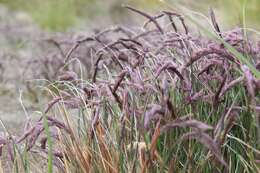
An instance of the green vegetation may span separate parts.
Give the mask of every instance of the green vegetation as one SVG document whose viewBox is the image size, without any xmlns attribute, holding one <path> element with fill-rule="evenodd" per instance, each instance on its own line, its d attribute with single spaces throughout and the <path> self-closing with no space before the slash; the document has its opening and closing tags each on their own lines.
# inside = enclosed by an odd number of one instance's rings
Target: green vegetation
<svg viewBox="0 0 260 173">
<path fill-rule="evenodd" d="M 112 18 L 116 18 L 121 15 L 122 11 L 120 7 L 123 3 L 127 4 L 128 3 L 145 10 L 154 11 L 158 11 L 158 9 L 162 9 L 161 4 L 159 0 L 132 0 L 120 1 L 122 0 L 107 1 L 105 7 L 102 0 L 89 1 L 91 0 L 25 0 L 0 0 L 0 3 L 3 3 L 16 10 L 21 10 L 26 12 L 41 26 L 46 29 L 46 28 L 55 31 L 63 31 L 74 26 L 78 24 L 80 20 L 87 21 L 93 23 L 96 17 L 102 15 L 106 12 L 115 13 L 115 17 L 111 13 Z M 212 0 L 202 0 L 196 1 L 190 0 L 186 1 L 176 0 L 165 0 L 173 5 L 180 4 L 191 8 L 194 10 L 207 14 L 210 6 L 217 9 L 223 24 L 228 27 L 240 25 L 242 26 L 242 12 L 243 4 L 244 0 L 220 0 L 216 1 Z M 246 19 L 248 26 L 254 28 L 259 29 L 260 23 L 260 13 L 259 15 L 260 7 L 260 0 L 248 0 L 246 7 Z"/>
<path fill-rule="evenodd" d="M 11 7 L 11 8 L 15 10 L 19 10 L 27 12 L 40 26 L 46 29 L 48 29 L 56 31 L 62 31 L 69 27 L 73 26 L 77 23 L 79 6 L 80 4 L 77 5 L 77 0 L 43 0 L 45 1 L 39 0 L 30 0 L 26 1 L 20 0 L 16 0 L 8 1 L 2 0 L 2 3 L 4 3 Z M 84 1 L 86 2 L 86 3 L 82 5 L 87 5 L 87 1 Z"/>
</svg>

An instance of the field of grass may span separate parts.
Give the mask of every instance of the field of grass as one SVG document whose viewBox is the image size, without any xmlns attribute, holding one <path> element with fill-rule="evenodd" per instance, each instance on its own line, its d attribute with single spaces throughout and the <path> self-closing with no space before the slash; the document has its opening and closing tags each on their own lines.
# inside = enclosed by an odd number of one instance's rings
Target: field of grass
<svg viewBox="0 0 260 173">
<path fill-rule="evenodd" d="M 27 120 L 23 130 L 15 135 L 0 121 L 5 131 L 0 136 L 0 147 L 1 153 L 0 172 L 49 172 L 83 173 L 92 172 L 108 173 L 127 172 L 144 172 L 222 173 L 260 173 L 260 47 L 259 33 L 254 30 L 243 27 L 248 25 L 245 12 L 242 5 L 241 26 L 224 32 L 215 11 L 211 9 L 206 22 L 200 14 L 189 11 L 181 6 L 174 6 L 161 2 L 166 9 L 154 15 L 135 7 L 126 5 L 121 8 L 137 18 L 144 18 L 145 22 L 142 26 L 134 26 L 130 27 L 116 26 L 98 30 L 91 35 L 65 33 L 51 34 L 39 41 L 43 44 L 40 56 L 28 62 L 27 69 L 32 68 L 36 72 L 33 81 L 34 86 L 27 85 L 27 92 L 34 96 L 38 102 L 47 98 L 48 103 L 40 106 L 39 110 L 33 112 L 41 118 L 36 120 L 27 115 L 27 108 L 23 107 Z M 64 6 L 55 7 L 58 1 L 43 1 L 52 4 L 49 8 L 39 1 L 48 16 L 46 26 L 56 30 L 61 30 L 74 23 L 74 19 L 78 14 L 72 0 L 65 1 Z M 63 15 L 69 11 L 70 18 L 63 21 Z"/>
</svg>

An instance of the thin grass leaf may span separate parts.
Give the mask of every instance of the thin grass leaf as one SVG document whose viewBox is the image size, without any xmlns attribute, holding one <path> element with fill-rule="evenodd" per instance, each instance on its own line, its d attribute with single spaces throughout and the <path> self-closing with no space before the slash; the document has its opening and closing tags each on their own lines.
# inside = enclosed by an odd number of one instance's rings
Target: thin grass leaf
<svg viewBox="0 0 260 173">
<path fill-rule="evenodd" d="M 49 127 L 46 116 L 45 117 L 45 113 L 43 116 L 44 126 L 44 130 L 47 137 L 48 149 L 48 163 L 47 167 L 48 169 L 48 173 L 52 173 L 53 171 L 53 156 L 52 149 L 53 151 L 52 145 L 52 141 L 50 133 Z"/>
</svg>

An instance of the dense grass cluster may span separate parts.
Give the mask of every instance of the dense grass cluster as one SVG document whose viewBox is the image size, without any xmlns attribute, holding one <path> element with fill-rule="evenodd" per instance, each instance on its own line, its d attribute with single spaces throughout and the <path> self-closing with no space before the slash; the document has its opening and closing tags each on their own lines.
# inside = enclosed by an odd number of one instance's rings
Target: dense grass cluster
<svg viewBox="0 0 260 173">
<path fill-rule="evenodd" d="M 75 40 L 62 37 L 46 40 L 56 48 L 41 59 L 32 62 L 43 77 L 50 82 L 44 88 L 52 97 L 38 122 L 27 122 L 24 133 L 19 137 L 9 135 L 0 137 L 1 148 L 7 149 L 7 155 L 13 166 L 13 171 L 24 172 L 30 172 L 39 160 L 48 160 L 47 166 L 42 172 L 102 172 L 233 172 L 260 172 L 260 151 L 259 140 L 260 134 L 259 99 L 260 80 L 259 76 L 260 64 L 260 45 L 246 38 L 243 30 L 238 28 L 227 32 L 221 32 L 213 11 L 211 13 L 212 28 L 216 35 L 216 40 L 194 34 L 185 23 L 184 16 L 170 11 L 164 11 L 156 16 L 152 16 L 129 6 L 125 8 L 149 19 L 142 28 L 133 28 L 115 27 L 98 32 L 92 36 L 79 38 Z M 160 20 L 169 20 L 169 25 L 161 25 Z M 147 25 L 153 25 L 155 29 L 149 29 Z"/>
</svg>

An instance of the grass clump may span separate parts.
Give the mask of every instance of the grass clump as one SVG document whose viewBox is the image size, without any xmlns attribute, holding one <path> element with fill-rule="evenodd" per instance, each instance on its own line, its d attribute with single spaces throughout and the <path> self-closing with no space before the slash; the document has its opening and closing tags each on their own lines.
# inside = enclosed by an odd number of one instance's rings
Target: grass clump
<svg viewBox="0 0 260 173">
<path fill-rule="evenodd" d="M 260 47 L 254 42 L 244 38 L 243 29 L 238 28 L 227 32 L 222 32 L 212 10 L 211 19 L 215 34 L 213 38 L 209 38 L 194 34 L 186 23 L 185 16 L 174 11 L 163 11 L 155 17 L 130 6 L 124 6 L 129 10 L 149 20 L 140 28 L 112 27 L 91 36 L 68 42 L 64 41 L 66 36 L 61 41 L 57 39 L 49 40 L 57 49 L 50 54 L 57 58 L 43 56 L 51 59 L 40 59 L 38 64 L 44 64 L 48 71 L 53 72 L 48 79 L 55 81 L 44 87 L 52 97 L 43 114 L 44 116 L 37 121 L 26 126 L 24 133 L 19 137 L 5 136 L 1 137 L 1 146 L 7 148 L 7 153 L 16 170 L 21 170 L 25 164 L 26 169 L 32 167 L 28 157 L 39 156 L 49 161 L 47 170 L 61 172 L 233 172 L 259 172 L 260 151 L 259 146 L 259 101 L 259 65 L 260 61 L 259 56 Z M 161 25 L 162 18 L 170 21 L 168 25 Z M 16 152 L 25 153 L 23 157 L 17 157 Z M 12 147 L 11 142 L 18 147 Z"/>
</svg>

